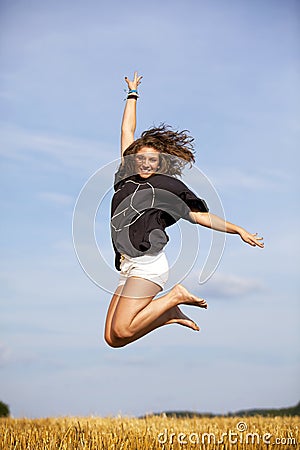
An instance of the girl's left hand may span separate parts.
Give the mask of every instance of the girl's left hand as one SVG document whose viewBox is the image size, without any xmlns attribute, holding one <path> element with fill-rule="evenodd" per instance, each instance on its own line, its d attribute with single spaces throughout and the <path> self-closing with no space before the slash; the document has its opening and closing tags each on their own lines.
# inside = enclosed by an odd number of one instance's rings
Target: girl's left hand
<svg viewBox="0 0 300 450">
<path fill-rule="evenodd" d="M 134 77 L 132 81 L 127 78 L 129 77 L 125 77 L 125 80 L 128 86 L 129 90 L 137 90 L 138 87 L 141 82 L 142 76 L 138 76 L 138 72 L 136 70 L 134 73 Z"/>
<path fill-rule="evenodd" d="M 254 247 L 257 246 L 261 247 L 259 248 L 264 248 L 263 237 L 258 237 L 258 233 L 252 234 L 243 229 L 239 232 L 239 233 L 242 240 L 250 245 Z"/>
</svg>

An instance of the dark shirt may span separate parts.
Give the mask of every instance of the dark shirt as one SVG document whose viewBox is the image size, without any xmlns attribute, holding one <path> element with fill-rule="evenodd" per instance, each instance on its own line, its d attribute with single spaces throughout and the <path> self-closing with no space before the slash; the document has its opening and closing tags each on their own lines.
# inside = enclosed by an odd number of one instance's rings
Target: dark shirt
<svg viewBox="0 0 300 450">
<path fill-rule="evenodd" d="M 154 255 L 160 252 L 167 243 L 169 239 L 166 233 L 165 229 L 182 218 L 193 222 L 189 215 L 190 212 L 208 212 L 208 207 L 204 200 L 198 198 L 180 179 L 164 174 L 154 174 L 146 179 L 136 174 L 122 180 L 119 169 L 115 175 L 114 192 L 111 207 L 111 234 L 115 255 L 115 268 L 120 271 L 120 257 L 122 253 L 132 257 L 144 255 Z"/>
</svg>

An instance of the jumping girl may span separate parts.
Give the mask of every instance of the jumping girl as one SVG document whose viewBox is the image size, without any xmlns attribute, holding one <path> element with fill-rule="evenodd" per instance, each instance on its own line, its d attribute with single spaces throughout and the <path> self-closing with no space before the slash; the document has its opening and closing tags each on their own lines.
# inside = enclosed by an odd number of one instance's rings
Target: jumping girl
<svg viewBox="0 0 300 450">
<path fill-rule="evenodd" d="M 242 240 L 252 246 L 264 247 L 262 238 L 209 212 L 206 202 L 199 198 L 178 178 L 186 164 L 194 162 L 192 139 L 185 130 L 180 132 L 175 131 L 164 125 L 144 131 L 139 139 L 135 140 L 137 91 L 142 78 L 135 71 L 133 80 L 125 79 L 129 90 L 122 120 L 121 137 L 121 164 L 115 176 L 115 193 L 112 200 L 111 215 L 111 230 L 113 245 L 115 252 L 115 267 L 121 272 L 118 286 L 112 298 L 108 309 L 105 327 L 105 340 L 111 347 L 122 347 L 140 338 L 155 329 L 164 325 L 175 323 L 200 331 L 198 325 L 180 310 L 179 305 L 191 305 L 206 309 L 207 305 L 206 301 L 193 295 L 181 285 L 175 285 L 170 292 L 155 299 L 156 295 L 163 290 L 168 277 L 168 264 L 164 251 L 168 239 L 165 228 L 173 224 L 181 218 L 188 220 L 192 223 L 227 233 L 238 234 Z"/>
</svg>

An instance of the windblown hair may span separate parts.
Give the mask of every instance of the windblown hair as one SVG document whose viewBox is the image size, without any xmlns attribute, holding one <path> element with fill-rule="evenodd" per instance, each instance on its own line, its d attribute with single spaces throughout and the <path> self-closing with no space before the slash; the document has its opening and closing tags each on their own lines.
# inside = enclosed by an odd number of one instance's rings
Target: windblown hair
<svg viewBox="0 0 300 450">
<path fill-rule="evenodd" d="M 150 147 L 160 152 L 160 161 L 157 173 L 167 174 L 173 176 L 180 176 L 184 168 L 189 162 L 190 166 L 195 162 L 193 143 L 194 139 L 191 137 L 188 130 L 178 131 L 174 131 L 170 126 L 163 123 L 158 127 L 151 128 L 145 131 L 141 135 L 141 137 L 134 141 L 124 152 L 124 164 L 122 170 L 122 177 L 126 177 L 134 174 L 135 167 L 134 158 L 129 155 L 135 155 L 142 147 Z"/>
</svg>

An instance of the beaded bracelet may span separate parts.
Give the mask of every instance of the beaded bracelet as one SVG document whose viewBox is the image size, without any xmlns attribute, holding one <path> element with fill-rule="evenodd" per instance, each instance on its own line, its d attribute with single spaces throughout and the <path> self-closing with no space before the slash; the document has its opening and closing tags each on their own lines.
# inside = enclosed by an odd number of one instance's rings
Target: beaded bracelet
<svg viewBox="0 0 300 450">
<path fill-rule="evenodd" d="M 124 91 L 125 92 L 127 92 L 127 98 L 124 98 L 124 102 L 125 101 L 128 99 L 135 99 L 137 100 L 139 98 L 138 91 L 134 89 L 130 89 L 129 88 L 128 93 L 125 88 Z"/>
</svg>

